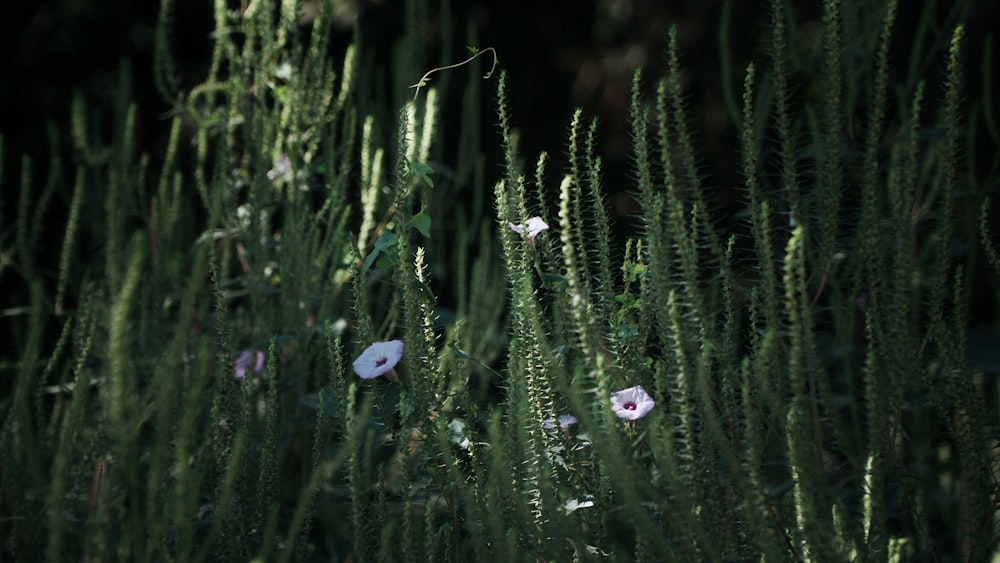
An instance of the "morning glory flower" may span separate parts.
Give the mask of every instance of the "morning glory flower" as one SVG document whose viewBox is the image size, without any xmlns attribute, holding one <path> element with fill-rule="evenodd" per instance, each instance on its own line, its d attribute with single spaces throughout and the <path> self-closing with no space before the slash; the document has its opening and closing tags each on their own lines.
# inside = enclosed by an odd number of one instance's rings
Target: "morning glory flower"
<svg viewBox="0 0 1000 563">
<path fill-rule="evenodd" d="M 574 415 L 565 414 L 558 416 L 558 419 L 549 418 L 543 421 L 542 425 L 546 429 L 550 429 L 554 428 L 557 422 L 561 429 L 566 440 L 570 440 L 571 436 L 569 430 L 569 426 L 577 423 L 578 421 Z"/>
<path fill-rule="evenodd" d="M 263 371 L 264 366 L 265 354 L 263 351 L 246 349 L 241 352 L 234 362 L 234 375 L 236 379 L 244 379 L 249 371 L 259 374 Z"/>
<path fill-rule="evenodd" d="M 363 379 L 371 379 L 383 375 L 392 382 L 399 382 L 394 368 L 401 358 L 403 351 L 403 342 L 398 339 L 386 342 L 376 342 L 369 346 L 353 363 L 354 372 Z"/>
<path fill-rule="evenodd" d="M 548 224 L 542 219 L 536 216 L 529 219 L 524 224 L 519 224 L 509 223 L 511 229 L 516 233 L 526 235 L 528 242 L 533 244 L 536 236 L 543 231 L 549 228 Z"/>
<path fill-rule="evenodd" d="M 545 429 L 551 429 L 555 427 L 557 420 L 559 425 L 563 430 L 567 430 L 569 426 L 577 423 L 579 421 L 573 415 L 565 414 L 559 416 L 557 419 L 549 418 L 542 422 Z"/>
<path fill-rule="evenodd" d="M 655 401 L 650 397 L 642 386 L 635 386 L 624 390 L 612 393 L 611 397 L 612 409 L 618 417 L 629 420 L 636 420 L 648 414 L 655 407 Z"/>
</svg>

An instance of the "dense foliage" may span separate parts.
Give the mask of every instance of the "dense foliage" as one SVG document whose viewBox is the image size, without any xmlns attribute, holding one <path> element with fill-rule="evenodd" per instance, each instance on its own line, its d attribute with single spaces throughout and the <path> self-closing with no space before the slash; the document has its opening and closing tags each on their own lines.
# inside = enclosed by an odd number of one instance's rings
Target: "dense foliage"
<svg viewBox="0 0 1000 563">
<path fill-rule="evenodd" d="M 908 53 L 895 52 L 897 2 L 826 0 L 818 32 L 796 26 L 791 2 L 772 0 L 767 43 L 728 94 L 731 117 L 739 122 L 739 206 L 733 214 L 704 176 L 677 28 L 668 29 L 663 71 L 635 68 L 628 106 L 632 217 L 611 213 L 596 119 L 567 114 L 566 168 L 553 172 L 548 154 L 524 155 L 511 119 L 507 70 L 491 48 L 441 55 L 443 63 L 418 80 L 422 2 L 408 2 L 408 30 L 394 50 L 394 69 L 378 66 L 359 27 L 354 45 L 342 50 L 330 40 L 334 2 L 249 2 L 236 11 L 216 1 L 212 57 L 199 84 L 185 88 L 172 53 L 173 2 L 162 0 L 153 74 L 161 95 L 173 105 L 171 134 L 161 159 L 136 143 L 138 112 L 123 71 L 113 116 L 98 115 L 81 94 L 73 98 L 69 156 L 56 143 L 45 164 L 0 144 L 4 183 L 0 207 L 0 276 L 20 302 L 7 305 L 0 405 L 0 555 L 17 560 L 260 560 L 971 561 L 988 559 L 997 545 L 997 318 L 972 322 L 974 298 L 995 302 L 1000 267 L 990 221 L 998 163 L 972 163 L 977 142 L 1000 142 L 987 77 L 980 92 L 966 90 L 965 52 L 992 47 L 966 43 L 962 22 L 943 30 L 926 18 L 905 32 L 922 40 Z M 66 215 L 44 221 L 54 196 L 67 193 Z M 453 155 L 443 149 L 444 124 L 457 134 Z M 460 96 L 446 96 L 448 81 L 467 81 Z M 496 131 L 480 131 L 481 115 L 495 116 Z M 925 76 L 930 59 L 941 60 L 941 76 Z M 45 248 L 51 229 L 59 230 L 60 249 Z M 53 251 L 59 256 L 56 272 L 42 266 Z"/>
</svg>

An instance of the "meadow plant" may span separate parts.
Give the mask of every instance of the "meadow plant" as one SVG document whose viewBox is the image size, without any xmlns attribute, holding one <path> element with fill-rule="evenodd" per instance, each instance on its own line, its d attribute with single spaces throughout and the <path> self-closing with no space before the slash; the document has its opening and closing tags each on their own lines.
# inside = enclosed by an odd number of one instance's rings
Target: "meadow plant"
<svg viewBox="0 0 1000 563">
<path fill-rule="evenodd" d="M 997 398 L 996 325 L 971 327 L 971 304 L 983 275 L 996 299 L 997 253 L 988 214 L 998 175 L 980 175 L 968 148 L 984 136 L 998 142 L 989 90 L 966 91 L 962 19 L 944 30 L 920 18 L 911 52 L 894 51 L 898 3 L 826 0 L 819 32 L 804 38 L 789 1 L 771 0 L 767 47 L 741 74 L 743 93 L 728 91 L 740 141 L 740 210 L 728 214 L 701 170 L 677 29 L 668 29 L 664 72 L 635 68 L 629 105 L 633 218 L 610 213 L 596 120 L 568 114 L 567 165 L 551 182 L 545 153 L 528 173 L 513 130 L 506 72 L 480 69 L 485 48 L 454 65 L 446 48 L 438 65 L 426 64 L 427 2 L 410 2 L 390 85 L 412 84 L 414 68 L 435 67 L 418 81 L 412 100 L 402 86 L 386 101 L 362 27 L 346 50 L 333 47 L 331 2 L 283 2 L 215 3 L 214 51 L 200 83 L 185 87 L 172 53 L 173 1 L 162 0 L 154 73 L 161 95 L 175 107 L 167 149 L 157 157 L 141 150 L 125 71 L 112 116 L 96 115 L 81 94 L 73 100 L 71 128 L 43 166 L 0 145 L 3 282 L 9 288 L 0 404 L 0 553 L 4 560 L 243 561 L 987 561 L 997 545 Z M 442 120 L 461 120 L 457 155 L 444 150 Z M 55 192 L 69 201 L 63 222 L 40 221 Z M 59 260 L 46 262 L 41 237 L 60 228 Z M 496 136 L 484 136 L 476 124 L 482 112 L 497 116 Z M 447 83 L 466 77 L 461 102 L 449 97 Z M 908 58 L 908 76 L 893 76 L 891 60 Z M 499 162 L 486 158 L 485 143 L 500 145 Z M 931 59 L 943 61 L 943 77 L 925 71 Z M 636 228 L 616 239 L 616 221 Z"/>
</svg>

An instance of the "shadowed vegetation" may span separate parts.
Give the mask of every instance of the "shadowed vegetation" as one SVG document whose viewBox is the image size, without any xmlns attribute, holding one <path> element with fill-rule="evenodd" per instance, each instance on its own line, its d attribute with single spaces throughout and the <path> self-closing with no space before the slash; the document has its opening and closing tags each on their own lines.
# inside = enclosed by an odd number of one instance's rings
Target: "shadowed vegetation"
<svg viewBox="0 0 1000 563">
<path fill-rule="evenodd" d="M 0 143 L 0 274 L 11 295 L 0 314 L 7 340 L 0 369 L 0 554 L 13 560 L 242 561 L 976 561 L 989 560 L 996 548 L 998 327 L 995 308 L 1000 265 L 994 219 L 999 137 L 989 75 L 993 42 L 969 42 L 965 26 L 976 3 L 956 2 L 944 27 L 929 16 L 901 23 L 898 2 L 826 0 L 817 29 L 797 25 L 795 3 L 771 0 L 764 43 L 744 69 L 728 69 L 724 111 L 736 125 L 738 185 L 730 198 L 707 175 L 678 29 L 665 29 L 663 59 L 634 70 L 625 116 L 630 138 L 628 178 L 607 178 L 598 121 L 580 110 L 566 114 L 565 165 L 520 150 L 504 53 L 479 44 L 469 54 L 453 46 L 476 42 L 476 29 L 429 25 L 429 4 L 406 2 L 406 24 L 386 68 L 358 24 L 346 49 L 332 34 L 336 2 L 215 3 L 211 60 L 191 87 L 175 61 L 173 2 L 162 0 L 151 72 L 160 95 L 171 104 L 169 141 L 155 157 L 141 145 L 128 65 L 121 71 L 110 115 L 77 93 L 65 131 L 53 125 L 47 161 Z M 631 215 L 613 212 L 609 182 L 627 184 Z M 439 34 L 440 52 L 427 52 L 426 35 Z M 972 49 L 983 68 L 965 65 Z"/>
</svg>

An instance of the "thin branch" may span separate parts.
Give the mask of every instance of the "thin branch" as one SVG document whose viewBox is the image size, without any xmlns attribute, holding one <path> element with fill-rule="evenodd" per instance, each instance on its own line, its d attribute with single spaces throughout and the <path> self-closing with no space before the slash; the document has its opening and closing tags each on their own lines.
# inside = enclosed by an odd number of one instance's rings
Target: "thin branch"
<svg viewBox="0 0 1000 563">
<path fill-rule="evenodd" d="M 410 86 L 410 88 L 415 88 L 414 101 L 416 101 L 420 88 L 426 86 L 430 79 L 430 75 L 439 71 L 453 69 L 460 67 L 469 63 L 481 55 L 487 52 L 491 52 L 493 56 L 493 63 L 490 70 L 483 75 L 484 80 L 490 78 L 498 63 L 498 57 L 493 47 L 489 47 L 482 50 L 471 48 L 472 56 L 461 62 L 450 65 L 434 68 L 425 73 L 416 84 Z"/>
</svg>

